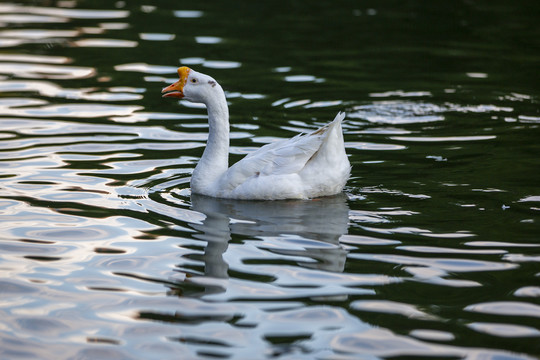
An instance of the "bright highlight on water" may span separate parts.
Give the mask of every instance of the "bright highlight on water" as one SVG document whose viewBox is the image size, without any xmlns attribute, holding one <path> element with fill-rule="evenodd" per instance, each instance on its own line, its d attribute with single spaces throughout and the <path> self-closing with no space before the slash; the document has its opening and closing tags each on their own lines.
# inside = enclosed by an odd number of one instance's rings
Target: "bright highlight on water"
<svg viewBox="0 0 540 360">
<path fill-rule="evenodd" d="M 540 250 L 539 93 L 539 1 L 395 2 L 333 2 L 249 1 L 155 2 L 87 0 L 1 2 L 0 8 L 0 359 L 202 359 L 536 359 L 540 353 Z M 235 193 L 240 184 L 284 171 L 298 175 L 297 186 L 284 197 L 278 180 Z M 314 138 L 324 147 L 326 137 L 332 137 L 334 153 L 307 171 L 306 166 L 324 153 L 316 146 L 300 150 L 297 145 Z M 161 89 L 179 80 L 177 69 L 183 66 L 182 98 L 160 96 Z M 276 156 L 262 168 L 250 166 L 264 161 L 263 149 L 295 157 L 289 163 Z M 191 81 L 193 75 L 208 90 L 207 105 L 187 100 L 204 100 Z M 307 194 L 308 184 L 334 184 L 322 192 Z M 328 167 L 342 169 L 336 181 L 329 181 Z M 252 200 L 258 198 L 296 197 L 308 199 Z M 218 122 L 228 110 L 228 125 Z"/>
</svg>

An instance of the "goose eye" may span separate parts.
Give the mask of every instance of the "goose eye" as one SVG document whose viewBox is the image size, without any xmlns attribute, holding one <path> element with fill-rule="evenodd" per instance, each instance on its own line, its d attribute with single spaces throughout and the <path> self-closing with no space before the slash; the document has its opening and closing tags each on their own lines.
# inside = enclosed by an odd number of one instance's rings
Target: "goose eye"
<svg viewBox="0 0 540 360">
<path fill-rule="evenodd" d="M 198 82 L 199 81 L 195 78 L 193 78 L 189 81 L 192 81 L 190 82 L 194 84 Z"/>
</svg>

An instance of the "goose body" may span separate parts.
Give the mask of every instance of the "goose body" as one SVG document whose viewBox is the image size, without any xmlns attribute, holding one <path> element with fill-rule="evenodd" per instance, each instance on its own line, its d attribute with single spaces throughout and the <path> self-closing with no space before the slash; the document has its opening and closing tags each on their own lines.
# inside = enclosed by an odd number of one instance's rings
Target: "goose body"
<svg viewBox="0 0 540 360">
<path fill-rule="evenodd" d="M 191 182 L 192 192 L 214 197 L 224 198 L 258 200 L 305 199 L 338 194 L 342 191 L 350 174 L 351 167 L 345 152 L 341 123 L 346 114 L 339 112 L 332 122 L 311 133 L 298 135 L 292 138 L 268 144 L 249 154 L 229 168 L 228 164 L 229 148 L 229 113 L 224 91 L 216 81 L 209 76 L 181 66 L 178 70 L 180 80 L 162 90 L 163 97 L 183 98 L 192 102 L 204 103 L 208 109 L 209 134 L 206 148 L 192 175 Z"/>
</svg>

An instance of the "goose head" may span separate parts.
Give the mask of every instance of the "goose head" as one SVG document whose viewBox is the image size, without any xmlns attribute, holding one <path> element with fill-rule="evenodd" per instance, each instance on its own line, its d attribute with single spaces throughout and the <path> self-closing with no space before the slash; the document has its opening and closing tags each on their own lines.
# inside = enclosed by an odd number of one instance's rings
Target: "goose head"
<svg viewBox="0 0 540 360">
<path fill-rule="evenodd" d="M 208 104 L 209 99 L 216 97 L 216 92 L 221 89 L 215 80 L 211 77 L 193 70 L 188 67 L 184 66 L 177 69 L 179 77 L 178 81 L 162 89 L 162 97 L 182 98 L 191 102 L 202 103 Z"/>
</svg>

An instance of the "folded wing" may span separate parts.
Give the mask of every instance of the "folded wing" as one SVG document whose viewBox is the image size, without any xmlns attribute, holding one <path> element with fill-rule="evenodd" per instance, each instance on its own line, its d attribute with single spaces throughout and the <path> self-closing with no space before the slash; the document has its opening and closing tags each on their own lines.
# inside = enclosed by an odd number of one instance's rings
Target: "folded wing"
<svg viewBox="0 0 540 360">
<path fill-rule="evenodd" d="M 333 122 L 311 133 L 307 134 L 298 135 L 290 139 L 280 141 L 266 145 L 254 152 L 249 154 L 244 158 L 229 168 L 222 179 L 224 184 L 229 191 L 234 189 L 253 177 L 293 174 L 298 174 L 307 166 L 309 166 L 311 160 L 317 157 L 319 151 L 323 146 L 325 141 L 336 125 L 339 125 L 345 116 L 345 113 L 339 113 L 336 117 Z"/>
</svg>

